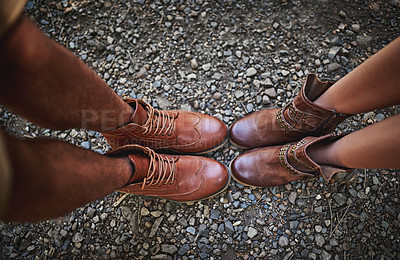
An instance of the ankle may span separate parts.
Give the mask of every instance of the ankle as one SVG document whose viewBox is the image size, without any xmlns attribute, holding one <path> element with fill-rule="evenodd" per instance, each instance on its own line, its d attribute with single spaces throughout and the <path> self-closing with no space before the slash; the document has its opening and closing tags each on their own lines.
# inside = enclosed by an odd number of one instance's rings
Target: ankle
<svg viewBox="0 0 400 260">
<path fill-rule="evenodd" d="M 330 100 L 329 98 L 329 94 L 328 94 L 325 92 L 314 101 L 313 100 L 314 104 L 315 104 L 319 106 L 333 110 L 338 112 L 336 106 L 335 108 L 335 103 Z"/>
<path fill-rule="evenodd" d="M 345 167 L 342 163 L 338 156 L 338 149 L 337 142 L 335 141 L 333 142 L 320 144 L 316 144 L 308 148 L 307 151 L 308 156 L 316 163 L 320 165 L 331 165 L 341 167 Z"/>
<path fill-rule="evenodd" d="M 121 173 L 122 171 L 121 177 L 122 175 L 122 180 L 121 182 L 123 186 L 122 187 L 127 185 L 131 183 L 132 182 L 135 171 L 135 167 L 134 166 L 130 161 L 128 157 L 126 158 L 120 158 L 120 159 L 122 162 L 122 169 Z"/>
</svg>

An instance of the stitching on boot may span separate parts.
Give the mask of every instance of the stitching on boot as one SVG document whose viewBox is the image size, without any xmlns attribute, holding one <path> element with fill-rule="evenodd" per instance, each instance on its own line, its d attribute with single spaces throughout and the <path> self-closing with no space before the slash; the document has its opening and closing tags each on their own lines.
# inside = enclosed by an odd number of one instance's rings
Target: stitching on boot
<svg viewBox="0 0 400 260">
<path fill-rule="evenodd" d="M 286 158 L 287 151 L 289 148 L 293 143 L 290 143 L 283 145 L 281 149 L 280 148 L 279 156 L 278 158 L 281 165 L 288 171 L 293 175 L 301 175 L 305 174 L 305 173 L 298 170 L 289 164 Z"/>
<path fill-rule="evenodd" d="M 295 120 L 299 120 L 304 123 L 305 123 L 308 117 L 308 114 L 305 113 L 294 107 L 293 102 L 290 102 L 289 107 L 288 105 L 289 112 L 291 115 Z"/>
<path fill-rule="evenodd" d="M 298 129 L 295 128 L 289 124 L 286 120 L 284 116 L 284 112 L 285 112 L 287 108 L 294 121 L 297 121 L 297 123 L 303 124 L 305 123 L 307 118 L 308 118 L 308 114 L 301 111 L 297 109 L 293 106 L 293 101 L 288 104 L 282 108 L 278 110 L 276 117 L 277 124 L 279 128 L 283 130 L 283 134 L 286 138 L 290 133 L 295 132 L 308 132 L 310 131 L 305 131 Z"/>
<path fill-rule="evenodd" d="M 298 164 L 308 169 L 316 171 L 315 167 L 313 167 L 304 162 L 300 160 L 295 156 L 295 152 L 302 146 L 307 143 L 303 140 L 300 140 L 300 141 L 293 145 L 290 150 L 288 154 L 290 158 Z"/>
</svg>

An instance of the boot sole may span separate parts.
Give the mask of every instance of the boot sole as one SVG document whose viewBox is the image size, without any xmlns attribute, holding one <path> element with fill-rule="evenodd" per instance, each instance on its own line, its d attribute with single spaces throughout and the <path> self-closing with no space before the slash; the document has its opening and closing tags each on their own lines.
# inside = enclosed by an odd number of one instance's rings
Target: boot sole
<svg viewBox="0 0 400 260">
<path fill-rule="evenodd" d="M 180 204 L 192 204 L 192 203 L 208 199 L 210 199 L 218 195 L 227 189 L 231 181 L 231 176 L 230 168 L 229 168 L 224 164 L 223 164 L 228 171 L 228 179 L 225 185 L 218 191 L 208 196 L 196 200 L 188 201 L 178 201 L 170 199 L 163 198 L 154 196 L 138 195 L 118 190 L 118 192 L 131 195 L 144 197 L 148 198 L 152 198 L 165 199 L 165 200 Z"/>
</svg>

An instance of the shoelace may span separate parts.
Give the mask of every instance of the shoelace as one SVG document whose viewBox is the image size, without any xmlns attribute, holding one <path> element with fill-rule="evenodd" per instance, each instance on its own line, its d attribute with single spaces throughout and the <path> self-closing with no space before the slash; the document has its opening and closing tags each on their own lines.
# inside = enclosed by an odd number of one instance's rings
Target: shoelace
<svg viewBox="0 0 400 260">
<path fill-rule="evenodd" d="M 169 112 L 157 110 L 150 106 L 147 107 L 148 111 L 148 123 L 142 127 L 145 129 L 141 132 L 144 134 L 151 136 L 157 136 L 161 134 L 162 136 L 167 135 L 171 135 L 173 130 L 175 126 L 175 117 L 172 116 L 167 113 Z"/>
<path fill-rule="evenodd" d="M 148 171 L 146 177 L 145 177 L 141 188 L 143 189 L 145 186 L 156 185 L 163 183 L 164 186 L 169 183 L 172 184 L 175 179 L 176 165 L 173 158 L 169 158 L 156 153 L 148 147 L 144 148 L 150 157 L 150 162 Z M 158 171 L 156 170 L 158 165 Z"/>
</svg>

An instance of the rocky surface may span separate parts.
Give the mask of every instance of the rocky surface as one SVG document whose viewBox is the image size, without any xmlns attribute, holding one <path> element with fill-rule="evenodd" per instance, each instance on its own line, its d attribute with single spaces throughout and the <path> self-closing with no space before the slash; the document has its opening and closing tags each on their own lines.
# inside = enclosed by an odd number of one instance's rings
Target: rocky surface
<svg viewBox="0 0 400 260">
<path fill-rule="evenodd" d="M 339 79 L 400 34 L 400 5 L 398 0 L 378 1 L 279 0 L 267 1 L 177 1 L 173 0 L 153 1 L 136 0 L 128 1 L 80 1 L 65 0 L 61 1 L 28 1 L 26 11 L 48 36 L 68 48 L 92 68 L 122 97 L 140 98 L 157 108 L 193 110 L 216 116 L 229 125 L 242 116 L 264 108 L 281 107 L 296 95 L 306 75 L 313 72 L 324 78 Z M 233 181 L 225 192 L 212 199 L 188 205 L 132 195 L 126 197 L 116 192 L 76 210 L 65 217 L 33 224 L 0 223 L 0 259 L 286 259 L 400 259 L 400 245 L 399 172 L 394 170 L 357 170 L 359 176 L 349 185 L 328 184 L 321 178 L 297 181 L 281 187 L 258 189 L 243 186 Z M 78 129 L 67 131 L 54 131 L 41 128 L 1 108 L 0 121 L 7 131 L 21 137 L 51 137 L 60 139 L 99 153 L 105 153 L 109 148 L 100 133 Z M 338 131 L 354 131 L 399 112 L 397 106 L 351 117 L 339 126 Z M 227 143 L 223 148 L 208 156 L 227 164 L 243 151 Z"/>
</svg>

